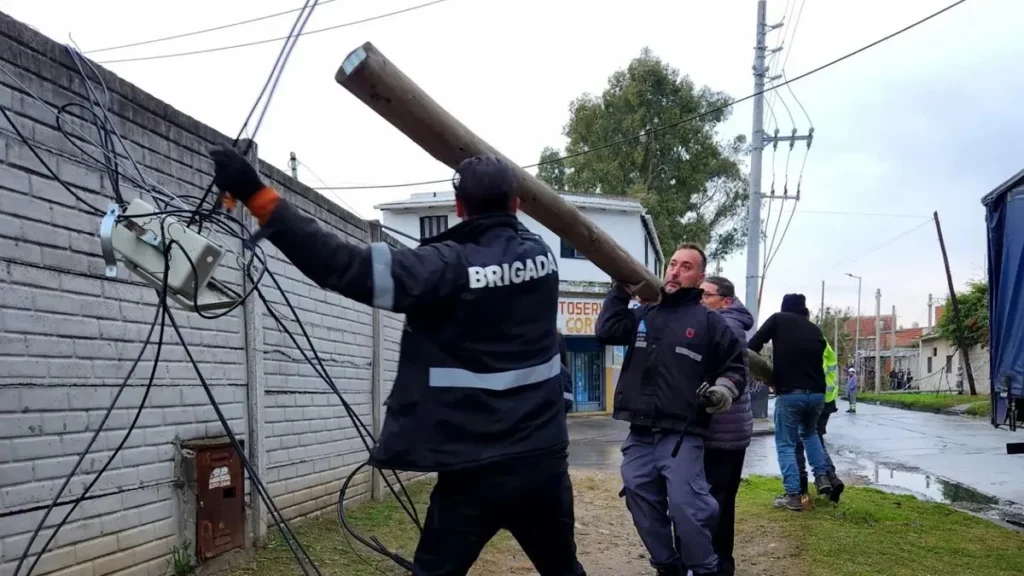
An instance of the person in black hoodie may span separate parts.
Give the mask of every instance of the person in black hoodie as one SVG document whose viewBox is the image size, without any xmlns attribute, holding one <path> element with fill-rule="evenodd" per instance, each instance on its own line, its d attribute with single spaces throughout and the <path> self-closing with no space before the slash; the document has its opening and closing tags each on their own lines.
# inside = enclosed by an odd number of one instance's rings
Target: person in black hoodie
<svg viewBox="0 0 1024 576">
<path fill-rule="evenodd" d="M 684 244 L 674 253 L 667 267 L 660 301 L 630 309 L 631 290 L 616 283 L 605 299 L 594 333 L 604 345 L 627 345 L 627 349 L 615 391 L 613 418 L 630 422 L 630 431 L 622 447 L 623 496 L 635 526 L 660 576 L 682 576 L 687 566 L 695 576 L 721 574 L 711 535 L 718 516 L 718 506 L 705 477 L 704 446 L 713 413 L 726 411 L 743 392 L 747 378 L 746 351 L 741 341 L 720 314 L 701 305 L 706 256 L 696 244 Z"/>
<path fill-rule="evenodd" d="M 464 221 L 415 248 L 394 248 L 383 242 L 360 246 L 327 229 L 262 182 L 255 168 L 232 148 L 212 149 L 217 188 L 243 202 L 260 223 L 262 234 L 305 275 L 320 286 L 369 306 L 405 314 L 398 373 L 388 399 L 381 433 L 371 453 L 370 464 L 381 469 L 438 472 L 413 564 L 413 576 L 465 576 L 488 541 L 504 527 L 515 537 L 542 576 L 585 576 L 576 556 L 572 489 L 567 466 L 568 433 L 565 414 L 563 369 L 556 328 L 559 285 L 557 260 L 542 239 L 524 227 L 517 216 L 516 175 L 505 161 L 495 156 L 471 157 L 460 163 L 453 181 L 457 213 Z"/>
<path fill-rule="evenodd" d="M 755 352 L 760 352 L 767 342 L 773 342 L 773 366 L 772 381 L 777 395 L 774 414 L 776 448 L 786 493 L 774 501 L 776 506 L 798 511 L 803 509 L 800 493 L 800 474 L 797 467 L 796 446 L 798 440 L 802 442 L 815 477 L 815 485 L 819 495 L 830 495 L 832 488 L 827 476 L 827 464 L 816 427 L 825 402 L 826 381 L 822 358 L 826 347 L 826 341 L 820 329 L 810 321 L 805 296 L 801 294 L 786 294 L 783 299 L 781 311 L 770 316 L 749 341 L 748 347 Z"/>
</svg>

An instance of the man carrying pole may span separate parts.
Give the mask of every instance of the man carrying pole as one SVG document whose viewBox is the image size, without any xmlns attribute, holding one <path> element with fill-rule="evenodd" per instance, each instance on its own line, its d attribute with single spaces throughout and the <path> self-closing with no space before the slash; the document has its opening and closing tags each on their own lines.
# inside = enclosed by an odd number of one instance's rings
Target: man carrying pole
<svg viewBox="0 0 1024 576">
<path fill-rule="evenodd" d="M 563 367 L 556 328 L 558 288 L 557 260 L 540 237 L 526 229 L 517 218 L 516 178 L 509 164 L 493 156 L 470 157 L 459 164 L 454 182 L 457 213 L 464 221 L 414 248 L 392 248 L 384 242 L 361 246 L 344 241 L 264 185 L 254 167 L 231 147 L 212 150 L 217 188 L 242 201 L 258 220 L 268 240 L 304 274 L 320 286 L 367 305 L 406 314 L 397 378 L 386 402 L 386 416 L 369 464 L 382 469 L 439 473 L 413 562 L 413 576 L 465 576 L 488 541 L 503 527 L 515 537 L 542 576 L 586 576 L 575 555 L 573 495 L 567 465 L 568 440 Z"/>
<path fill-rule="evenodd" d="M 696 244 L 684 244 L 674 253 L 667 267 L 660 301 L 629 309 L 633 291 L 617 283 L 606 297 L 594 332 L 602 344 L 627 346 L 622 371 L 616 387 L 613 418 L 630 422 L 630 431 L 622 447 L 623 497 L 659 576 L 683 576 L 685 564 L 695 576 L 721 574 L 711 535 L 720 511 L 706 479 L 704 465 L 704 441 L 708 434 L 712 413 L 724 411 L 744 392 L 747 374 L 746 353 L 742 342 L 719 313 L 703 306 L 701 284 L 705 276 L 706 256 Z"/>
</svg>

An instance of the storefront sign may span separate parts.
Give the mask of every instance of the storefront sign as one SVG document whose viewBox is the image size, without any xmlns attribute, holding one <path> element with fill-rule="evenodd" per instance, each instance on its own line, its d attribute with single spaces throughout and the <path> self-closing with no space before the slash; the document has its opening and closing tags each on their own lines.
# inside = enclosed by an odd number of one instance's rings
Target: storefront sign
<svg viewBox="0 0 1024 576">
<path fill-rule="evenodd" d="M 597 319 L 600 313 L 603 300 L 592 299 L 560 298 L 558 304 L 558 330 L 565 335 L 594 335 Z"/>
</svg>

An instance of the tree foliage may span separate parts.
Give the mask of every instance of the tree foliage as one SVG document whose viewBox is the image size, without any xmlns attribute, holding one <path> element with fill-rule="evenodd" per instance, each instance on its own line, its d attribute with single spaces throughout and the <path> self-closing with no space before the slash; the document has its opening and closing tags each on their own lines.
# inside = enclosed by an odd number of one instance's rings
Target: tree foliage
<svg viewBox="0 0 1024 576">
<path fill-rule="evenodd" d="M 663 247 L 668 251 L 685 240 L 705 244 L 710 260 L 720 260 L 744 245 L 747 178 L 739 162 L 747 152 L 746 139 L 742 134 L 731 139 L 720 139 L 717 128 L 730 115 L 730 109 L 714 110 L 732 101 L 727 94 L 694 83 L 646 49 L 625 68 L 614 73 L 602 95 L 584 94 L 570 104 L 570 119 L 562 131 L 568 140 L 564 154 L 549 146 L 542 151 L 538 177 L 556 189 L 571 192 L 628 196 L 639 199 L 653 218 Z M 629 138 L 621 144 L 602 146 Z M 702 114 L 692 122 L 683 120 Z M 644 133 L 664 127 L 656 133 Z"/>
<path fill-rule="evenodd" d="M 987 347 L 989 343 L 989 325 L 988 288 L 986 280 L 968 283 L 968 289 L 964 292 L 957 293 L 958 306 L 962 320 L 962 334 L 964 346 L 968 349 L 977 346 Z M 941 336 L 959 348 L 958 329 L 951 301 L 946 307 L 944 312 L 937 322 L 936 328 Z"/>
<path fill-rule="evenodd" d="M 828 342 L 836 352 L 839 362 L 840 371 L 843 372 L 846 368 L 854 365 L 853 352 L 853 338 L 843 330 L 845 324 L 849 319 L 854 317 L 854 312 L 851 308 L 842 309 L 826 306 L 823 316 L 819 310 L 820 320 L 818 324 L 823 334 Z M 839 329 L 839 343 L 835 343 L 835 328 L 838 322 Z"/>
</svg>

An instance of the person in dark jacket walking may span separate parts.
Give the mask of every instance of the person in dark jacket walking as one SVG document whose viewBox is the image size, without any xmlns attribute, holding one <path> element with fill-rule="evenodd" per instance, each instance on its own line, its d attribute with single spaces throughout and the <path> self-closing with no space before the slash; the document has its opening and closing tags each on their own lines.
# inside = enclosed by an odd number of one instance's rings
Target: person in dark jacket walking
<svg viewBox="0 0 1024 576">
<path fill-rule="evenodd" d="M 568 434 L 565 413 L 562 369 L 557 330 L 558 262 L 541 238 L 527 230 L 517 218 L 516 176 L 508 164 L 495 156 L 472 157 L 459 164 L 454 181 L 457 214 L 464 221 L 415 248 L 395 248 L 380 242 L 361 247 L 328 230 L 262 182 L 256 170 L 235 150 L 225 147 L 212 150 L 217 188 L 243 202 L 258 220 L 267 240 L 317 285 L 369 306 L 405 314 L 398 373 L 386 404 L 386 416 L 369 463 L 377 468 L 439 473 L 414 558 L 413 576 L 465 576 L 488 541 L 503 527 L 515 537 L 542 576 L 585 575 L 576 557 L 572 490 L 567 467 Z"/>
<path fill-rule="evenodd" d="M 751 441 L 753 430 L 753 417 L 749 392 L 745 389 L 729 409 L 712 415 L 704 458 L 706 476 L 719 507 L 719 517 L 717 526 L 712 535 L 714 549 L 719 559 L 719 573 L 730 576 L 735 574 L 734 544 L 736 495 L 740 486 L 746 450 Z M 714 276 L 706 278 L 702 285 L 704 305 L 720 314 L 742 343 L 746 345 L 746 334 L 754 325 L 754 318 L 736 296 L 734 283 L 723 277 Z"/>
<path fill-rule="evenodd" d="M 815 477 L 815 484 L 818 494 L 828 496 L 832 491 L 827 475 L 827 464 L 816 428 L 825 400 L 826 383 L 823 363 L 826 341 L 820 329 L 810 321 L 805 296 L 801 294 L 786 294 L 783 299 L 781 312 L 772 314 L 749 341 L 749 349 L 759 353 L 768 340 L 773 342 L 773 366 L 772 381 L 777 394 L 774 417 L 777 455 L 786 493 L 776 500 L 775 505 L 795 511 L 803 510 L 800 493 L 800 478 L 795 451 L 797 440 L 802 441 Z"/>
<path fill-rule="evenodd" d="M 711 534 L 718 516 L 718 505 L 707 483 L 704 466 L 704 442 L 709 430 L 712 413 L 726 411 L 744 391 L 747 370 L 744 345 L 721 315 L 701 305 L 701 289 L 707 257 L 698 245 L 685 244 L 676 251 L 668 264 L 660 300 L 630 310 L 631 290 L 616 283 L 605 299 L 596 327 L 596 336 L 603 344 L 628 346 L 615 392 L 613 418 L 630 422 L 630 431 L 622 447 L 623 493 L 635 526 L 660 576 L 683 576 L 685 565 L 696 575 L 719 574 L 718 558 L 714 551 Z M 706 393 L 702 393 L 702 383 L 710 385 Z"/>
</svg>

